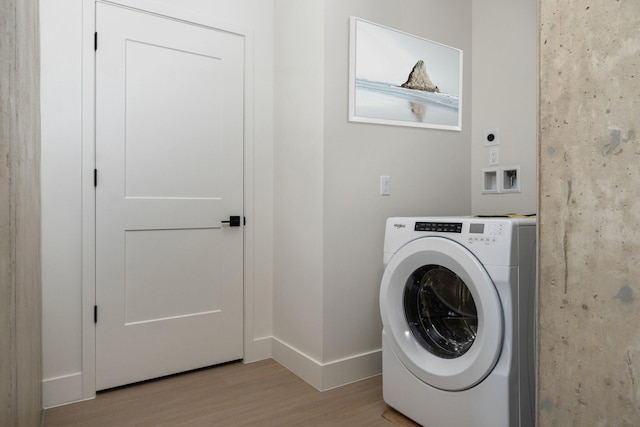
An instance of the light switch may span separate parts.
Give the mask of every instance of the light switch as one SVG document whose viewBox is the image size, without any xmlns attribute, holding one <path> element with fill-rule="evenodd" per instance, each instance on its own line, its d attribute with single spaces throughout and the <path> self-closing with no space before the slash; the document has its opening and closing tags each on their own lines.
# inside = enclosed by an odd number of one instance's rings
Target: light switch
<svg viewBox="0 0 640 427">
<path fill-rule="evenodd" d="M 390 194 L 390 177 L 388 176 L 381 176 L 380 179 L 380 195 L 385 196 L 389 196 Z"/>
</svg>

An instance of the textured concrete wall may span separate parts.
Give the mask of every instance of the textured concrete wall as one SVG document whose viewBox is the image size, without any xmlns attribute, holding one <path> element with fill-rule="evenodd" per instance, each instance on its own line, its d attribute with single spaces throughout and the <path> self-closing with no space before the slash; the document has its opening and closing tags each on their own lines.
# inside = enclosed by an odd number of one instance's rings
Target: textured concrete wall
<svg viewBox="0 0 640 427">
<path fill-rule="evenodd" d="M 41 414 L 41 294 L 40 263 L 40 201 L 39 150 L 40 146 L 39 99 L 38 4 L 36 0 L 0 0 L 0 426 L 39 426 Z"/>
<path fill-rule="evenodd" d="M 640 15 L 637 1 L 599 0 L 584 2 L 566 2 L 559 0 L 540 0 L 540 81 L 539 210 L 540 214 L 539 277 L 539 349 L 538 426 L 640 426 L 640 161 Z"/>
</svg>

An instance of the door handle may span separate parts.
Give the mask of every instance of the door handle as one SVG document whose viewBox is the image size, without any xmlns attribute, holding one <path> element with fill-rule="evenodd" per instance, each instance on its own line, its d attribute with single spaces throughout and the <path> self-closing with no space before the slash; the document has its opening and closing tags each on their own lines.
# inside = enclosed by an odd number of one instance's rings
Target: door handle
<svg viewBox="0 0 640 427">
<path fill-rule="evenodd" d="M 221 223 L 228 223 L 230 227 L 239 227 L 240 225 L 240 216 L 230 216 L 229 220 L 225 221 L 221 221 Z"/>
</svg>

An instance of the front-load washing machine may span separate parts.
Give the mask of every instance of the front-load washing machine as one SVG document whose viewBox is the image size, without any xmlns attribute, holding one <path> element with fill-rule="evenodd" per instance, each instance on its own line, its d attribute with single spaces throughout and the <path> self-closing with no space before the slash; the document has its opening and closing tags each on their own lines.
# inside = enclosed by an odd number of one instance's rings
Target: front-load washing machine
<svg viewBox="0 0 640 427">
<path fill-rule="evenodd" d="M 535 257 L 536 234 L 534 218 L 415 217 L 400 217 L 387 219 L 384 246 L 384 270 L 380 293 L 380 305 L 383 328 L 383 396 L 387 404 L 426 427 L 529 427 L 534 425 L 534 341 Z"/>
</svg>

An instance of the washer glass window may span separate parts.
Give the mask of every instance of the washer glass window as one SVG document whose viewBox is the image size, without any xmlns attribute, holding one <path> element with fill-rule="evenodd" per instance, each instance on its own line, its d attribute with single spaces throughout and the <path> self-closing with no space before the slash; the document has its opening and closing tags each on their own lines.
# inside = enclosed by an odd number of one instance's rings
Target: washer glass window
<svg viewBox="0 0 640 427">
<path fill-rule="evenodd" d="M 478 320 L 476 306 L 470 291 L 461 278 L 452 271 L 442 266 L 434 265 L 426 265 L 416 270 L 409 278 L 406 283 L 403 296 L 405 315 L 410 328 L 414 336 L 423 347 L 435 355 L 447 359 L 453 359 L 461 356 L 467 352 L 475 340 L 478 326 Z"/>
</svg>

